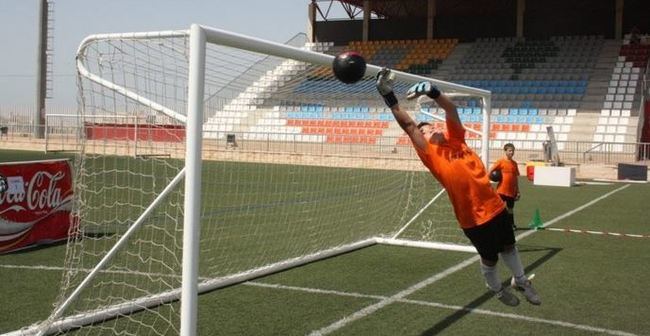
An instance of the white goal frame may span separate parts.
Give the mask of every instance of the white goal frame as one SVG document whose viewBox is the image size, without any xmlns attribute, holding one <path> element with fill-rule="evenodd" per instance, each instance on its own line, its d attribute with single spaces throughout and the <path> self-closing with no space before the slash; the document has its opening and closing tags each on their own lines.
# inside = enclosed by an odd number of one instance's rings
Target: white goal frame
<svg viewBox="0 0 650 336">
<path fill-rule="evenodd" d="M 85 67 L 83 58 L 77 57 L 77 67 L 80 76 L 119 93 L 148 107 L 186 124 L 186 142 L 185 167 L 131 227 L 128 231 L 63 304 L 59 305 L 49 319 L 51 323 L 21 331 L 14 335 L 46 334 L 105 319 L 110 316 L 138 311 L 142 308 L 181 299 L 181 336 L 196 336 L 198 293 L 219 288 L 322 259 L 379 243 L 434 248 L 443 248 L 461 251 L 476 252 L 470 247 L 406 241 L 397 239 L 377 238 L 365 240 L 293 259 L 286 260 L 260 268 L 222 278 L 198 282 L 199 234 L 201 197 L 202 143 L 204 112 L 204 86 L 207 44 L 215 44 L 329 67 L 333 60 L 333 56 L 255 38 L 205 26 L 194 24 L 188 30 L 114 34 L 102 34 L 89 36 L 81 43 L 77 55 L 82 55 L 85 48 L 93 41 L 112 38 L 141 39 L 173 37 L 189 37 L 189 88 L 187 116 L 181 114 L 89 72 Z M 183 178 L 185 179 L 182 273 L 182 286 L 180 290 L 169 291 L 138 301 L 131 307 L 123 305 L 101 311 L 61 318 L 68 305 L 113 256 L 121 244 L 129 238 L 130 232 L 134 231 L 160 199 L 164 198 L 168 190 L 178 185 Z M 398 71 L 394 71 L 397 80 L 414 81 L 429 80 L 443 91 L 451 91 L 482 98 L 482 144 L 480 152 L 484 164 L 488 164 L 491 95 L 488 91 Z M 368 64 L 366 75 L 374 75 L 382 68 Z M 440 192 L 427 206 L 441 196 Z M 409 225 L 422 211 L 405 225 Z"/>
</svg>

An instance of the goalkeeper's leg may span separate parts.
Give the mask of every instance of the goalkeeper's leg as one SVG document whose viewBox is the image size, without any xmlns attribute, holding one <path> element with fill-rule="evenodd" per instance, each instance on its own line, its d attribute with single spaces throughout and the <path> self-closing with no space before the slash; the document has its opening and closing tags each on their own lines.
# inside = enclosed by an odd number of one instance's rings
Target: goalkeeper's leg
<svg viewBox="0 0 650 336">
<path fill-rule="evenodd" d="M 470 240 L 477 250 L 481 258 L 480 269 L 481 273 L 485 280 L 487 287 L 495 293 L 497 298 L 503 303 L 510 306 L 515 306 L 519 304 L 519 299 L 510 292 L 507 286 L 503 286 L 498 274 L 496 265 L 499 257 L 499 252 L 502 246 L 499 239 L 498 230 L 501 224 L 506 222 L 506 218 L 507 213 L 504 211 L 487 223 L 470 229 L 463 229 L 464 233 Z"/>
</svg>

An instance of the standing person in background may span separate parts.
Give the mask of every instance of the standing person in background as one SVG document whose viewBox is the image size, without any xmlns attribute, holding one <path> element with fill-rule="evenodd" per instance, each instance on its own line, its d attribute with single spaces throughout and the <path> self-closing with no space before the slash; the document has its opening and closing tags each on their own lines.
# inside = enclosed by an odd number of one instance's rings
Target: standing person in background
<svg viewBox="0 0 650 336">
<path fill-rule="evenodd" d="M 513 159 L 515 152 L 515 146 L 511 143 L 506 143 L 504 147 L 505 156 L 494 163 L 489 172 L 490 175 L 498 169 L 501 173 L 501 179 L 498 183 L 496 190 L 498 194 L 505 203 L 508 213 L 508 217 L 513 229 L 517 229 L 514 219 L 514 203 L 520 199 L 520 193 L 518 181 L 520 174 L 518 167 L 518 163 Z"/>
<path fill-rule="evenodd" d="M 640 44 L 640 42 L 641 42 L 639 29 L 635 26 L 631 29 L 630 34 L 629 43 L 632 44 Z"/>
<path fill-rule="evenodd" d="M 508 220 L 508 214 L 503 201 L 491 187 L 485 167 L 477 154 L 465 142 L 465 129 L 459 117 L 456 107 L 451 100 L 428 81 L 417 83 L 408 90 L 406 99 L 414 99 L 425 95 L 434 100 L 445 112 L 446 132 L 427 122 L 417 124 L 406 111 L 401 108 L 393 91 L 394 76 L 389 69 L 384 68 L 377 74 L 376 87 L 399 125 L 409 137 L 417 154 L 423 163 L 446 190 L 461 228 L 481 256 L 480 269 L 489 289 L 493 291 L 501 302 L 510 306 L 519 305 L 519 299 L 509 291 L 508 286 L 503 286 L 499 277 L 496 265 L 500 257 L 513 274 L 509 286 L 521 292 L 530 303 L 537 305 L 541 304 L 541 300 L 526 275 L 515 244 L 514 232 Z"/>
</svg>

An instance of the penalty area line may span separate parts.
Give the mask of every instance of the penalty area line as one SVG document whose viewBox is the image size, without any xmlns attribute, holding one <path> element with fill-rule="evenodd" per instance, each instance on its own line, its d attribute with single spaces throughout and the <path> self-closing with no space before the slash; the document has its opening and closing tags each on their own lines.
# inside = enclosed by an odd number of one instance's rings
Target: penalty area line
<svg viewBox="0 0 650 336">
<path fill-rule="evenodd" d="M 181 279 L 182 277 L 180 274 L 176 275 L 172 274 L 158 273 L 145 272 L 135 271 L 113 270 L 103 270 L 99 273 L 108 274 L 112 274 L 129 275 L 150 277 L 171 278 Z M 69 269 L 63 267 L 57 266 L 33 265 L 20 265 L 4 264 L 0 264 L 0 268 L 11 269 L 36 270 L 34 271 L 56 271 L 63 272 Z M 75 271 L 85 273 L 90 273 L 93 269 L 83 268 L 74 268 Z M 204 278 L 198 278 L 201 280 L 207 280 Z"/>
<path fill-rule="evenodd" d="M 492 316 L 528 322 L 538 323 L 591 332 L 596 332 L 610 335 L 625 336 L 636 336 L 636 334 L 623 331 L 609 329 L 586 325 L 557 320 L 551 320 L 517 314 L 497 312 L 483 309 L 470 308 L 454 305 L 443 304 L 435 302 L 405 299 L 398 299 L 397 302 L 414 305 L 424 306 L 456 311 L 464 311 L 473 314 Z M 327 290 L 316 288 L 312 288 L 292 286 L 259 282 L 245 282 L 244 285 L 266 288 L 304 292 L 308 293 L 368 299 L 381 300 L 387 299 L 387 296 L 373 295 L 333 290 Z"/>
<path fill-rule="evenodd" d="M 541 230 L 549 231 L 567 233 L 577 233 L 595 235 L 610 236 L 636 238 L 650 238 L 650 235 L 639 234 L 621 233 L 611 232 L 605 231 L 585 230 L 581 229 L 563 228 L 544 228 Z"/>
<path fill-rule="evenodd" d="M 355 321 L 374 313 L 382 308 L 400 300 L 411 294 L 467 267 L 480 259 L 478 254 L 459 263 L 416 284 L 378 302 L 342 318 L 327 326 L 309 333 L 310 336 L 320 336 L 329 334 L 338 330 Z M 576 208 L 549 221 L 542 226 L 547 227 L 584 209 L 630 186 L 624 185 Z M 535 231 L 528 231 L 517 236 L 517 241 L 535 233 Z"/>
</svg>

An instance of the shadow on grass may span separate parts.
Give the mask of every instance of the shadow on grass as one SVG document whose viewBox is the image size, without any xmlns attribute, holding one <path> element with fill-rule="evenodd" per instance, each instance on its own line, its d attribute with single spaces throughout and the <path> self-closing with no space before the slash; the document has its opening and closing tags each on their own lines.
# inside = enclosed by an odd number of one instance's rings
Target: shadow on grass
<svg viewBox="0 0 650 336">
<path fill-rule="evenodd" d="M 451 314 L 419 335 L 426 336 L 437 335 L 471 312 L 472 309 L 476 309 L 495 295 L 492 291 L 487 291 L 487 292 L 466 305 L 462 309 Z M 546 251 L 545 255 L 526 267 L 525 268 L 525 273 L 529 275 L 532 271 L 548 261 L 562 250 L 561 248 L 539 247 L 528 245 L 524 245 L 518 244 L 518 250 L 523 253 L 527 252 Z M 510 282 L 510 278 L 502 283 L 505 286 L 509 286 Z"/>
<path fill-rule="evenodd" d="M 57 240 L 59 241 L 49 242 L 44 242 L 14 251 L 4 253 L 4 255 L 10 255 L 14 254 L 16 255 L 20 254 L 24 254 L 46 249 L 51 248 L 57 247 L 68 243 L 68 239 Z M 104 238 L 109 238 L 118 234 L 115 232 L 90 232 L 83 235 L 82 239 L 86 237 L 95 239 Z"/>
</svg>

